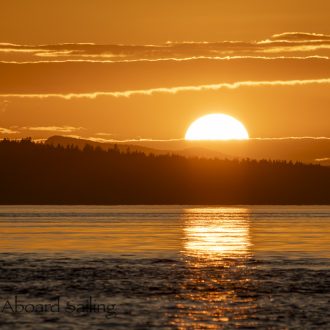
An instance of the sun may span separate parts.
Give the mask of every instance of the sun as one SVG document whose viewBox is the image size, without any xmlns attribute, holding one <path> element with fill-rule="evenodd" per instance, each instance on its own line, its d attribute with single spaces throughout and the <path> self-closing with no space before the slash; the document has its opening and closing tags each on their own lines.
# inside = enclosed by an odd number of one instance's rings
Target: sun
<svg viewBox="0 0 330 330">
<path fill-rule="evenodd" d="M 191 124 L 186 132 L 185 137 L 186 140 L 244 140 L 249 139 L 249 135 L 246 129 L 242 123 L 233 117 L 225 114 L 208 114 L 197 119 Z"/>
</svg>

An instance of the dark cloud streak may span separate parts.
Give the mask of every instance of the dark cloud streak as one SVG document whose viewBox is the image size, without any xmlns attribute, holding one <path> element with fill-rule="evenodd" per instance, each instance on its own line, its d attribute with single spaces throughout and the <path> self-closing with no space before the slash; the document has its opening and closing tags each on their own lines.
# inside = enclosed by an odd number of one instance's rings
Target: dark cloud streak
<svg viewBox="0 0 330 330">
<path fill-rule="evenodd" d="M 247 42 L 239 41 L 205 42 L 169 42 L 164 44 L 154 45 L 129 45 L 117 44 L 101 45 L 90 43 L 76 43 L 48 45 L 20 45 L 4 43 L 0 45 L 0 60 L 5 61 L 39 61 L 40 59 L 55 60 L 64 59 L 68 60 L 78 59 L 83 60 L 90 59 L 103 60 L 110 59 L 114 61 L 130 60 L 176 58 L 175 59 L 204 56 L 208 57 L 229 56 L 267 56 L 267 54 L 275 54 L 280 57 L 281 54 L 294 56 L 319 55 L 330 55 L 330 36 L 321 34 L 290 32 L 275 35 L 265 40 Z"/>
</svg>

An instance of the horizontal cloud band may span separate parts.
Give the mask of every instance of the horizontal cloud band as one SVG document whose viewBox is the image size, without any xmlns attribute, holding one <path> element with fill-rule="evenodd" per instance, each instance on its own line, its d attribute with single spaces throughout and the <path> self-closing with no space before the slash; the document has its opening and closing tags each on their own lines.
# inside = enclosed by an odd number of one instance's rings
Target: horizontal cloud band
<svg viewBox="0 0 330 330">
<path fill-rule="evenodd" d="M 226 83 L 190 86 L 182 86 L 166 88 L 156 88 L 136 90 L 119 91 L 109 92 L 78 93 L 69 93 L 65 94 L 60 93 L 40 94 L 0 94 L 0 98 L 36 98 L 40 99 L 53 98 L 60 98 L 68 100 L 78 98 L 83 98 L 94 99 L 101 96 L 117 97 L 128 97 L 141 95 L 143 96 L 147 96 L 160 93 L 164 93 L 175 94 L 181 92 L 217 91 L 223 89 L 236 89 L 242 87 L 257 87 L 290 86 L 299 86 L 313 84 L 330 84 L 330 78 L 323 79 L 290 80 L 259 81 L 242 81 L 231 83 Z"/>
<path fill-rule="evenodd" d="M 168 42 L 164 44 L 149 45 L 121 44 L 107 44 L 101 45 L 90 43 L 75 43 L 40 45 L 22 45 L 6 43 L 0 43 L 0 61 L 15 61 L 22 62 L 31 61 L 35 62 L 39 59 L 46 59 L 50 61 L 62 59 L 72 60 L 77 59 L 83 60 L 88 59 L 110 60 L 114 62 L 125 60 L 158 59 L 175 57 L 179 58 L 207 56 L 213 57 L 231 55 L 265 55 L 269 54 L 288 55 L 288 54 L 295 55 L 301 54 L 310 55 L 329 55 L 330 47 L 330 36 L 323 34 L 300 32 L 284 32 L 286 33 L 276 34 L 264 40 L 239 41 L 199 42 L 188 41 L 184 42 Z"/>
</svg>

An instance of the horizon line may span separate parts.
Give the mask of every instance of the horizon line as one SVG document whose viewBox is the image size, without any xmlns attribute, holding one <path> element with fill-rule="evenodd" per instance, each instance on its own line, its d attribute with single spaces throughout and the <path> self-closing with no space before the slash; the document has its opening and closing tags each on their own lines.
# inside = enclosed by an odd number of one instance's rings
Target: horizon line
<svg viewBox="0 0 330 330">
<path fill-rule="evenodd" d="M 184 138 L 162 139 L 145 138 L 137 139 L 124 139 L 120 140 L 114 139 L 104 139 L 96 137 L 87 137 L 72 135 L 55 135 L 50 136 L 46 138 L 34 138 L 30 136 L 21 137 L 13 138 L 4 137 L 0 138 L 0 141 L 6 140 L 15 141 L 19 141 L 30 137 L 33 142 L 45 142 L 49 139 L 55 137 L 76 139 L 77 140 L 86 140 L 91 142 L 104 143 L 119 143 L 142 142 L 177 142 L 200 143 L 212 143 L 235 142 L 249 142 L 249 140 L 256 141 L 260 141 L 264 140 L 268 141 L 285 140 L 330 140 L 330 137 L 322 136 L 295 136 L 273 137 L 251 137 L 247 139 L 239 139 L 217 140 L 187 140 Z"/>
</svg>

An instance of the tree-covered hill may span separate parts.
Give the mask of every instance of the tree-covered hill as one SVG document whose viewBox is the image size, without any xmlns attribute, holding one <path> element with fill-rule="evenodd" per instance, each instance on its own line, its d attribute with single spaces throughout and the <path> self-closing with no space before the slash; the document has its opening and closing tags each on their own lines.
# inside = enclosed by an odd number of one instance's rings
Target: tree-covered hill
<svg viewBox="0 0 330 330">
<path fill-rule="evenodd" d="M 1 140 L 0 145 L 0 204 L 7 204 L 330 204 L 330 168 L 317 165 L 310 165 L 283 161 L 227 160 L 195 158 L 187 158 L 175 155 L 147 155 L 141 152 L 124 152 L 116 148 L 104 150 L 87 146 L 83 149 L 72 146 L 67 147 L 33 143 L 29 138 L 18 141 Z"/>
</svg>

